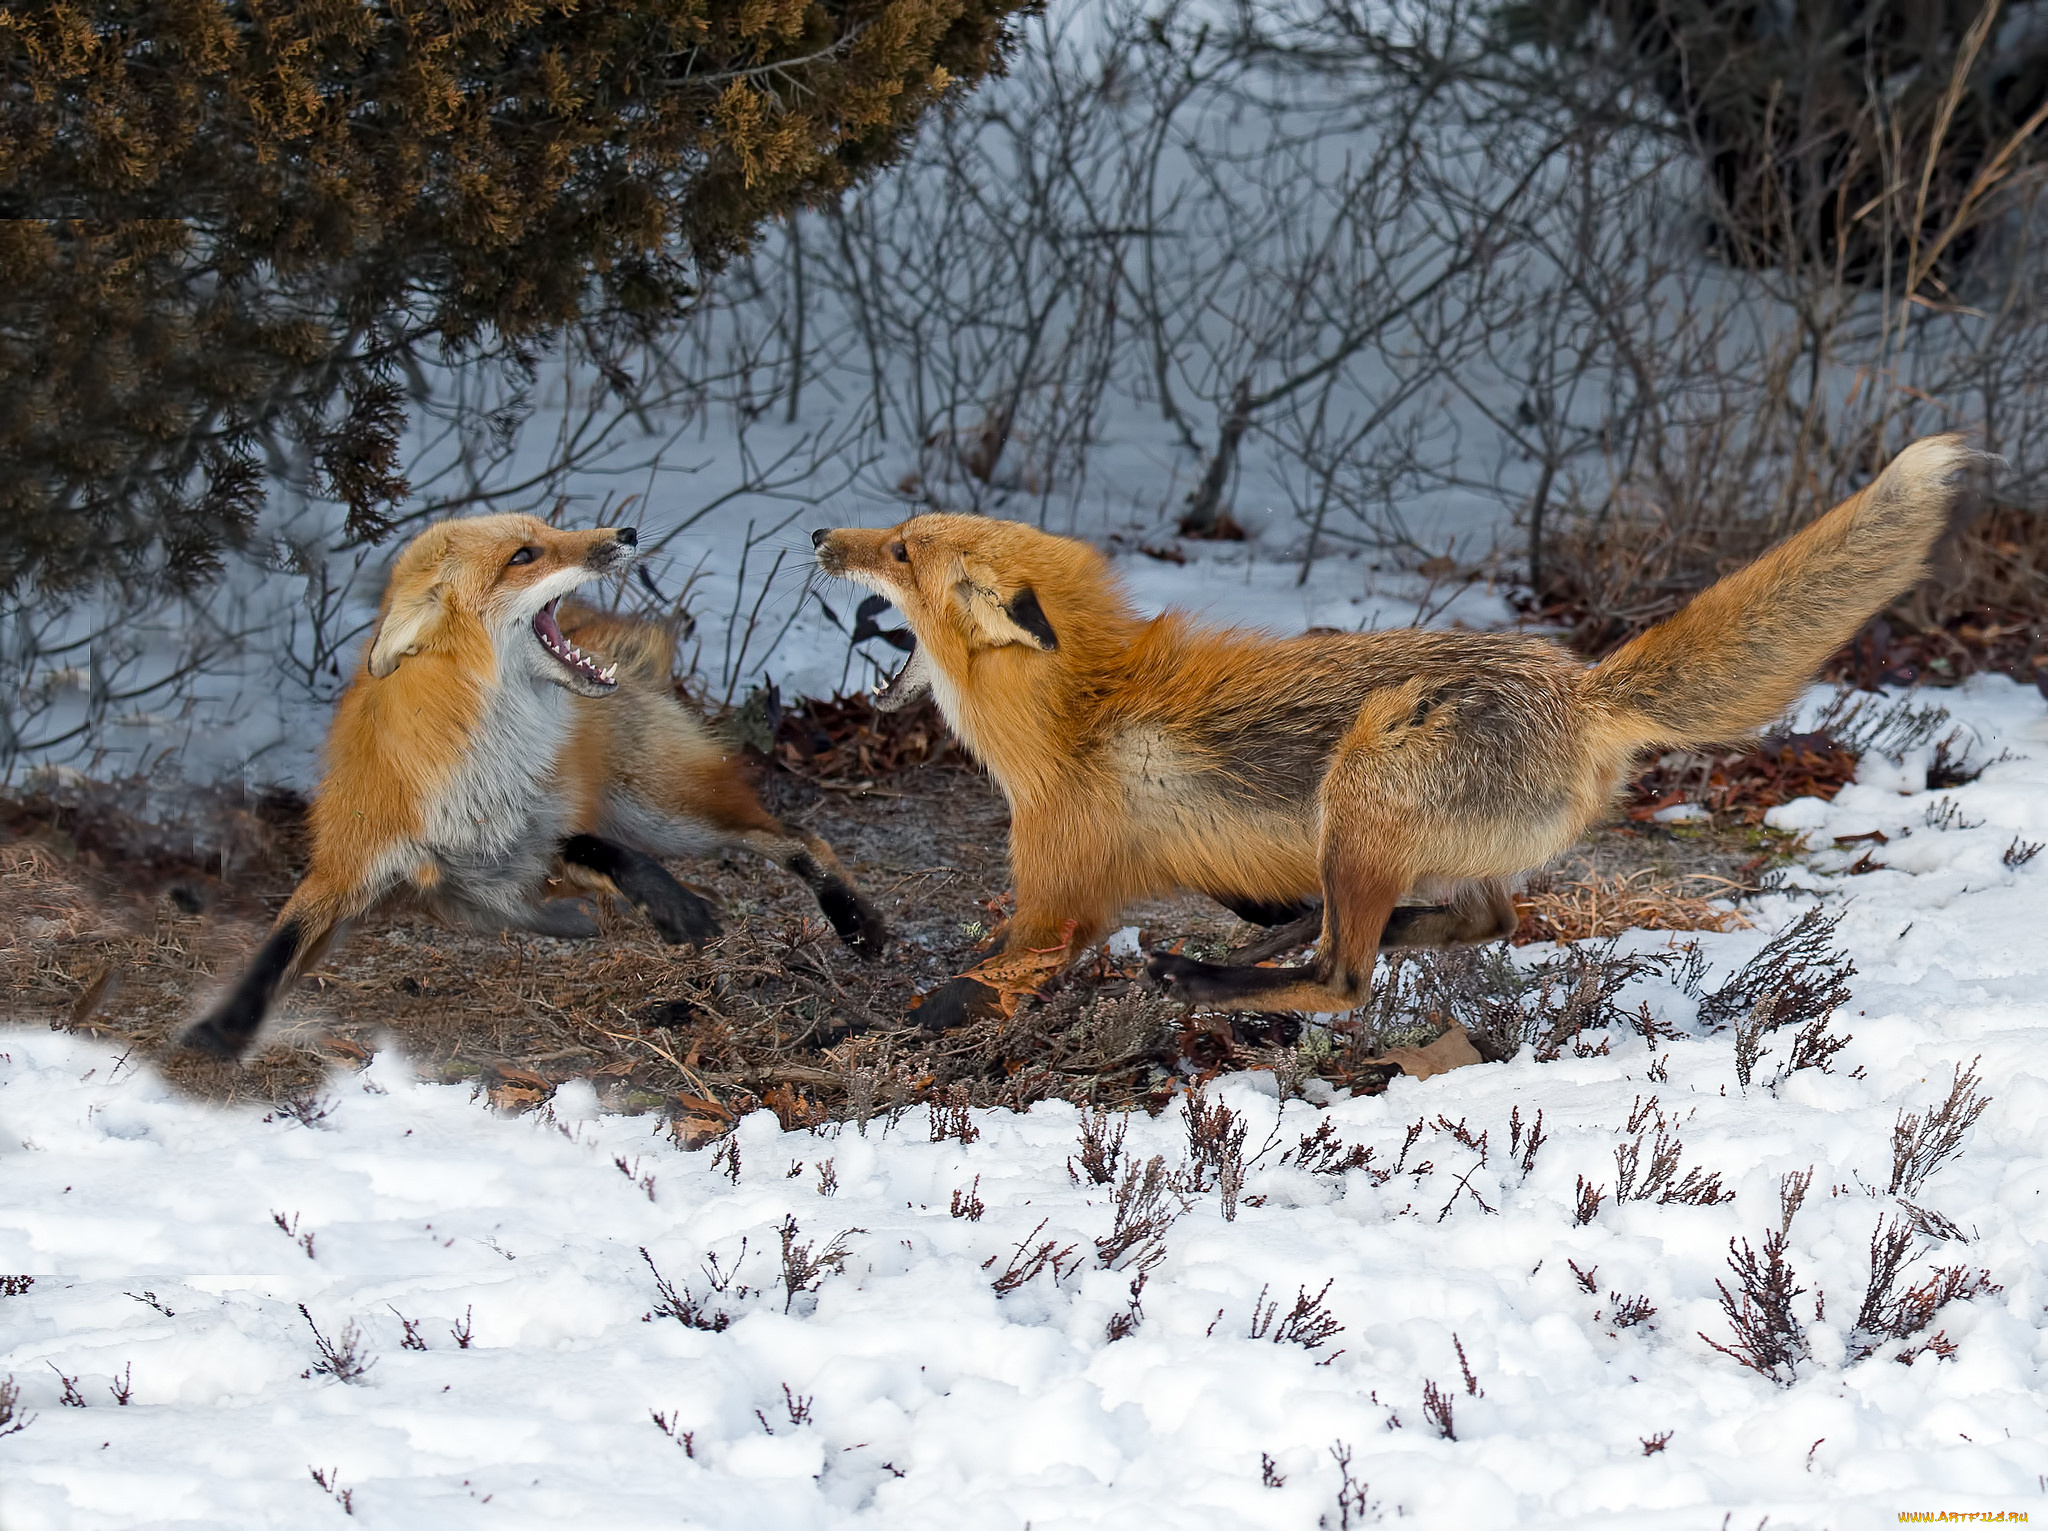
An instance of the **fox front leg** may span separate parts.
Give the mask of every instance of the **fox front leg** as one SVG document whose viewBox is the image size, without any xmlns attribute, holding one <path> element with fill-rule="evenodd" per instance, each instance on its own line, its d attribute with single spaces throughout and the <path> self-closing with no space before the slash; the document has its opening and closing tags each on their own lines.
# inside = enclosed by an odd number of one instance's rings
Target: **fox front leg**
<svg viewBox="0 0 2048 1531">
<path fill-rule="evenodd" d="M 741 842 L 784 868 L 810 888 L 823 913 L 845 945 L 864 961 L 879 958 L 888 941 L 888 929 L 881 915 L 857 889 L 830 846 L 818 836 L 770 819 L 770 828 L 751 830 L 740 836 Z"/>
<path fill-rule="evenodd" d="M 180 1037 L 180 1045 L 227 1061 L 239 1058 L 254 1038 L 304 946 L 307 932 L 297 920 L 283 920 L 275 927 L 233 989 L 208 1015 L 191 1027 Z"/>
<path fill-rule="evenodd" d="M 1108 872 L 1091 881 L 1092 868 L 1066 868 L 1069 876 L 1053 881 L 1034 875 L 1038 869 L 1020 855 L 1016 913 L 1007 926 L 1001 951 L 913 1002 L 909 1019 L 924 1030 L 941 1031 L 977 1020 L 1011 1013 L 1024 997 L 1036 993 L 1105 935 L 1116 908 L 1108 896 Z"/>
</svg>

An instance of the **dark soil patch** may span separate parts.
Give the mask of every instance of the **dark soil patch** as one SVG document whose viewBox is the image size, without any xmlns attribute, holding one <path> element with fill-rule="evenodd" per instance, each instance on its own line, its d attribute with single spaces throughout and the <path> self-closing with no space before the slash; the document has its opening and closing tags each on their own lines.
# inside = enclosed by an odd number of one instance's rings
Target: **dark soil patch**
<svg viewBox="0 0 2048 1531">
<path fill-rule="evenodd" d="M 0 801 L 0 890 L 11 915 L 0 948 L 6 1021 L 91 1032 L 151 1060 L 176 1084 L 206 1098 L 305 1106 L 329 1069 L 396 1045 L 428 1076 L 471 1082 L 501 1108 L 525 1109 L 571 1078 L 589 1078 L 608 1108 L 666 1114 L 684 1141 L 703 1141 L 758 1104 L 790 1124 L 903 1109 L 919 1103 L 1023 1106 L 1053 1096 L 1117 1107 L 1162 1106 L 1179 1080 L 1254 1066 L 1364 1089 L 1382 1088 L 1390 1070 L 1366 1063 L 1404 1024 L 1379 1015 L 1305 1051 L 1299 1017 L 1186 1015 L 1140 983 L 1137 964 L 1098 954 L 1012 1018 L 933 1036 L 904 1022 L 913 996 L 977 960 L 1005 908 L 1007 808 L 990 781 L 962 761 L 933 719 L 883 714 L 844 700 L 795 708 L 773 719 L 777 762 L 761 768 L 762 797 L 775 812 L 825 835 L 890 921 L 896 939 L 882 961 L 863 964 L 841 947 L 804 889 L 764 862 L 680 862 L 673 869 L 722 909 L 726 934 L 702 951 L 662 945 L 637 917 L 607 910 L 603 937 L 587 942 L 446 928 L 401 905 L 373 913 L 281 1008 L 249 1066 L 221 1066 L 175 1050 L 170 1042 L 251 954 L 303 866 L 303 803 L 288 794 L 185 793 L 171 799 L 130 784 L 86 784 Z M 1661 883 L 1710 878 L 1716 895 L 1752 886 L 1785 844 L 1755 828 L 1660 824 L 1623 818 L 1595 833 L 1547 875 L 1552 887 L 1591 875 L 1644 873 Z M 1145 945 L 1168 940 L 1214 956 L 1263 934 L 1203 898 L 1153 900 L 1128 912 Z"/>
<path fill-rule="evenodd" d="M 429 1076 L 472 1080 L 502 1107 L 531 1106 L 567 1078 L 590 1078 L 609 1108 L 664 1111 L 699 1137 L 764 1101 L 789 1120 L 896 1109 L 931 1097 L 1020 1106 L 1053 1095 L 1120 1106 L 1162 1102 L 1188 1054 L 1179 1013 L 1105 958 L 1074 974 L 1024 1017 L 934 1037 L 902 1021 L 914 994 L 976 961 L 1006 891 L 1007 808 L 979 772 L 914 768 L 868 790 L 836 790 L 778 771 L 763 782 L 772 809 L 825 835 L 890 920 L 896 938 L 884 960 L 865 965 L 840 946 L 804 889 L 764 862 L 728 860 L 674 865 L 724 912 L 726 933 L 701 952 L 662 945 L 636 917 L 607 910 L 604 936 L 590 943 L 443 927 L 401 904 L 374 912 L 281 1007 L 248 1067 L 221 1066 L 174 1050 L 169 1042 L 253 951 L 299 872 L 304 840 L 288 798 L 246 803 L 225 794 L 192 796 L 152 835 L 138 790 L 99 785 L 0 803 L 0 889 L 11 913 L 0 954 L 6 1021 L 90 1032 L 131 1048 L 181 1086 L 208 1098 L 282 1103 L 317 1091 L 325 1070 L 395 1044 Z M 1189 909 L 1156 908 L 1160 927 L 1220 941 L 1238 922 L 1214 906 L 1191 900 Z M 1215 1057 L 1207 1025 L 1192 1039 Z"/>
</svg>

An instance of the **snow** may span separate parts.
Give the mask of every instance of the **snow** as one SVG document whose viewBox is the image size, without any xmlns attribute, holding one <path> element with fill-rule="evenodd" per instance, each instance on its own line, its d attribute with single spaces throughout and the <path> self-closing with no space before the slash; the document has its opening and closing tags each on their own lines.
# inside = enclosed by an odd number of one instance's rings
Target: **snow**
<svg viewBox="0 0 2048 1531">
<path fill-rule="evenodd" d="M 764 1111 L 739 1125 L 737 1159 L 675 1149 L 649 1119 L 602 1115 L 581 1083 L 526 1118 L 499 1118 L 465 1088 L 417 1080 L 394 1050 L 333 1079 L 316 1123 L 194 1104 L 96 1042 L 48 1031 L 0 1031 L 0 1272 L 35 1275 L 27 1293 L 0 1298 L 0 1377 L 14 1376 L 33 1422 L 0 1442 L 0 1524 L 11 1530 L 337 1523 L 389 1526 L 1311 1527 L 1340 1524 L 1338 1442 L 1366 1498 L 1350 1525 L 1841 1528 L 1896 1523 L 1900 1510 L 2041 1511 L 2048 1456 L 2048 1289 L 2045 860 L 2008 868 L 2003 848 L 2048 833 L 2048 719 L 2033 692 L 1987 678 L 1948 700 L 1997 765 L 1945 793 L 1878 768 L 1832 802 L 1791 805 L 1814 845 L 1881 828 L 1880 871 L 1842 875 L 1871 842 L 1817 852 L 1747 932 L 1699 936 L 1714 984 L 1820 896 L 1859 967 L 1834 1069 L 1738 1087 L 1728 1033 L 1646 1044 L 1617 1027 L 1609 1055 L 1472 1067 L 1317 1109 L 1255 1073 L 1212 1084 L 1261 1148 L 1232 1222 L 1210 1188 L 1170 1228 L 1134 1333 L 1111 1342 L 1105 1326 L 1129 1307 L 1132 1270 L 1101 1269 L 1092 1243 L 1111 1229 L 1109 1189 L 1070 1176 L 1079 1120 L 1068 1104 L 972 1113 L 977 1140 L 932 1142 L 926 1114 L 788 1134 Z M 1897 1114 L 1929 1108 L 1974 1058 L 1992 1104 L 1914 1201 L 1951 1219 L 1969 1242 L 1921 1243 L 1907 1280 L 1939 1264 L 1986 1268 L 2002 1289 L 1941 1311 L 1954 1359 L 1849 1351 L 1874 1228 L 1901 1209 L 1885 1193 Z M 1716 1295 L 1731 1241 L 1779 1227 L 1781 1177 L 1813 1167 L 1815 1182 L 1789 1233 L 1812 1355 L 1782 1389 L 1709 1347 L 1732 1336 Z M 1717 1206 L 1606 1203 L 1588 1225 L 1572 1219 L 1579 1176 L 1611 1189 L 1630 1110 L 1656 1095 L 1691 1165 L 1718 1172 L 1736 1197 Z M 1321 1122 L 1390 1165 L 1414 1121 L 1426 1126 L 1395 1177 L 1310 1175 L 1281 1155 Z M 1341 1332 L 1315 1350 L 1252 1335 L 1262 1294 L 1281 1311 L 1323 1286 Z M 672 1284 L 706 1300 L 708 1260 L 730 1276 L 722 1333 L 666 1318 L 642 1247 Z M 845 1268 L 792 1295 L 779 1278 L 783 1220 L 816 1256 L 843 1234 Z M 355 1325 L 372 1368 L 353 1385 L 322 1374 L 303 1306 L 331 1343 Z M 1188 1154 L 1178 1110 L 1128 1121 L 1127 1158 Z M 1669 978 L 1644 978 L 1621 997 L 1683 1028 L 1693 1007 Z M 1526 1180 L 1504 1150 L 1510 1116 L 1542 1111 L 1547 1140 Z M 1077 1256 L 999 1296 L 991 1281 L 1048 1238 Z M 1452 1398 L 1455 1441 L 1429 1427 L 1424 1381 Z M 1616 1327 L 1613 1293 L 1657 1308 L 1648 1325 Z M 1487 1163 L 1434 1123 L 1489 1133 Z M 985 1204 L 979 1220 L 952 1215 L 955 1192 Z"/>
</svg>

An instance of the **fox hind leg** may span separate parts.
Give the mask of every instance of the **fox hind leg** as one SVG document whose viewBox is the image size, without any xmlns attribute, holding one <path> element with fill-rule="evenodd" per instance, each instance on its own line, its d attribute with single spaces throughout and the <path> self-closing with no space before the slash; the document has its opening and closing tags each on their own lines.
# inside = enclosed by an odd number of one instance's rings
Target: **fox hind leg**
<svg viewBox="0 0 2048 1531">
<path fill-rule="evenodd" d="M 1269 928 L 1295 925 L 1312 916 L 1320 917 L 1320 899 L 1307 899 L 1295 902 L 1287 902 L 1253 899 L 1236 896 L 1212 895 L 1216 902 L 1245 922 Z"/>
<path fill-rule="evenodd" d="M 559 851 L 565 862 L 604 877 L 655 929 L 665 942 L 672 945 L 697 945 L 720 934 L 721 926 L 710 903 L 682 886 L 658 861 L 642 852 L 594 835 L 578 834 L 565 840 Z"/>
<path fill-rule="evenodd" d="M 1208 1008 L 1325 1013 L 1348 1011 L 1363 1003 L 1370 992 L 1372 966 L 1401 896 L 1415 880 L 1403 862 L 1404 834 L 1394 822 L 1345 810 L 1355 802 L 1380 802 L 1385 796 L 1371 778 L 1377 763 L 1366 750 L 1341 758 L 1323 788 L 1325 825 L 1319 858 L 1323 894 L 1322 927 L 1317 949 L 1309 963 L 1293 967 L 1206 963 L 1173 953 L 1155 953 L 1147 961 L 1147 975 L 1177 999 Z"/>
<path fill-rule="evenodd" d="M 238 1059 L 247 1050 L 278 998 L 302 972 L 319 962 L 347 919 L 359 914 L 375 900 L 369 889 L 340 895 L 307 880 L 296 890 L 272 930 L 232 989 L 203 1018 L 182 1032 L 177 1045 L 226 1060 Z"/>
<path fill-rule="evenodd" d="M 1321 943 L 1313 960 L 1298 967 L 1211 964 L 1171 953 L 1154 953 L 1147 961 L 1147 975 L 1173 996 L 1196 1006 L 1242 1010 L 1329 1013 L 1354 1009 L 1369 995 L 1371 968 L 1386 924 L 1401 890 L 1386 880 L 1361 877 L 1330 887 L 1326 872 L 1326 899 Z"/>
<path fill-rule="evenodd" d="M 1380 947 L 1434 947 L 1484 943 L 1512 936 L 1520 920 L 1506 885 L 1496 879 L 1478 879 L 1462 887 L 1447 904 L 1395 908 L 1380 939 Z"/>
<path fill-rule="evenodd" d="M 546 900 L 532 905 L 518 921 L 517 928 L 536 934 L 567 940 L 587 940 L 600 936 L 601 928 L 595 907 L 586 899 L 571 896 Z"/>
<path fill-rule="evenodd" d="M 773 827 L 749 830 L 740 837 L 749 848 L 780 865 L 809 887 L 826 917 L 844 944 L 864 959 L 879 957 L 887 940 L 886 922 L 855 886 L 829 845 L 818 836 L 769 820 Z"/>
</svg>

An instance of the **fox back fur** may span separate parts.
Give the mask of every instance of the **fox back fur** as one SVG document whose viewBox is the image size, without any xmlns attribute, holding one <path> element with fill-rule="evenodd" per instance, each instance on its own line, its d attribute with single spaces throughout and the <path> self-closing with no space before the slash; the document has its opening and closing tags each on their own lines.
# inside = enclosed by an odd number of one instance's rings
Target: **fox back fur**
<svg viewBox="0 0 2048 1531">
<path fill-rule="evenodd" d="M 618 893 L 672 942 L 703 940 L 719 929 L 708 903 L 673 880 L 655 858 L 744 846 L 769 856 L 809 883 L 841 937 L 865 956 L 878 953 L 886 932 L 822 840 L 784 826 L 763 809 L 728 751 L 672 693 L 673 631 L 661 625 L 563 603 L 576 587 L 630 565 L 638 539 L 632 527 L 567 532 L 527 515 L 496 515 L 442 522 L 421 532 L 394 563 L 375 634 L 333 718 L 323 779 L 312 803 L 310 867 L 251 966 L 214 1010 L 185 1034 L 184 1042 L 229 1057 L 245 1050 L 280 991 L 319 956 L 344 922 L 402 889 L 445 918 L 569 937 L 598 934 L 587 903 L 542 897 L 552 875 Z"/>
<path fill-rule="evenodd" d="M 1557 855 L 1604 812 L 1644 750 L 1734 740 L 1780 717 L 1822 662 L 1874 612 L 1921 577 L 1929 549 L 1950 523 L 1964 473 L 1978 457 L 1952 435 L 1910 445 L 1866 489 L 1591 668 L 1541 638 L 1426 629 L 1292 637 L 1203 627 L 1179 612 L 1142 620 L 1095 549 L 1023 525 L 955 515 L 921 515 L 890 529 L 815 533 L 820 568 L 882 593 L 904 613 L 918 645 L 890 700 L 928 685 L 952 728 L 998 782 L 1011 804 L 1016 910 L 986 984 L 968 975 L 925 1000 L 927 1025 L 960 1020 L 1002 987 L 1002 960 L 1059 948 L 1072 957 L 1100 940 L 1129 901 L 1187 888 L 1270 922 L 1321 906 L 1321 943 L 1307 968 L 1221 967 L 1161 953 L 1150 960 L 1152 977 L 1196 1004 L 1328 1012 L 1359 1005 L 1379 946 L 1497 939 L 1515 925 L 1506 880 Z"/>
</svg>

